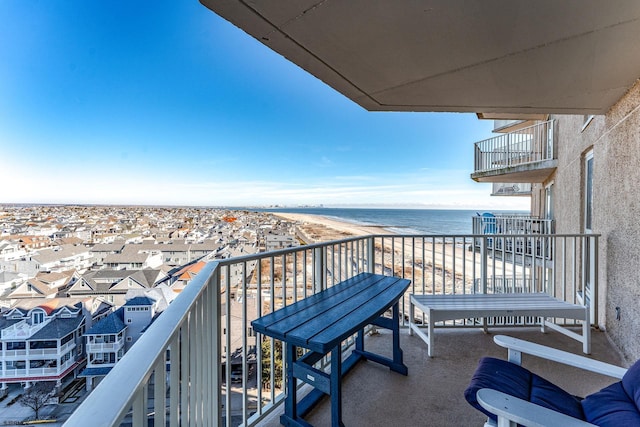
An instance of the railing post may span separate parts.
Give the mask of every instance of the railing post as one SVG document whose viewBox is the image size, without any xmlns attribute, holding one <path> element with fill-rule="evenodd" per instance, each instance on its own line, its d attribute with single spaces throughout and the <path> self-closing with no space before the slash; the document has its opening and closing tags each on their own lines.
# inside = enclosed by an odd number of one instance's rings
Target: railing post
<svg viewBox="0 0 640 427">
<path fill-rule="evenodd" d="M 488 280 L 487 276 L 488 272 L 487 257 L 487 236 L 482 236 L 481 239 L 480 255 L 481 259 L 481 293 L 486 294 L 487 292 L 487 286 Z"/>
<path fill-rule="evenodd" d="M 548 123 L 547 128 L 547 159 L 553 159 L 554 157 L 554 120 L 550 120 Z"/>
<path fill-rule="evenodd" d="M 367 238 L 367 247 L 368 251 L 367 256 L 367 272 L 371 273 L 375 273 L 375 251 L 374 238 L 375 237 L 371 236 Z"/>
<path fill-rule="evenodd" d="M 599 322 L 598 317 L 598 307 L 599 303 L 598 294 L 598 247 L 598 235 L 592 235 L 587 237 L 593 241 L 591 243 L 592 251 L 590 258 L 590 263 L 592 282 L 592 286 L 591 293 L 592 293 L 590 314 L 591 318 L 591 323 L 597 326 Z"/>
<path fill-rule="evenodd" d="M 325 277 L 325 273 L 324 252 L 323 247 L 315 247 L 314 250 L 314 278 L 313 282 L 314 284 L 314 293 L 320 292 L 324 289 Z"/>
<path fill-rule="evenodd" d="M 212 356 L 211 360 L 216 362 L 209 364 L 212 370 L 211 374 L 211 384 L 214 388 L 211 396 L 213 411 L 212 425 L 222 426 L 222 388 L 218 385 L 222 384 L 221 359 L 222 361 L 221 337 L 222 323 L 221 318 L 223 313 L 221 311 L 221 286 L 220 267 L 215 269 L 208 285 L 208 289 L 210 296 L 210 307 L 211 331 L 210 335 L 212 352 Z M 243 295 L 243 303 L 246 304 L 246 295 Z"/>
<path fill-rule="evenodd" d="M 512 160 L 510 154 L 510 149 L 512 138 L 510 134 L 508 134 L 504 136 L 506 136 L 507 142 L 505 145 L 506 146 L 505 150 L 506 154 L 506 167 L 510 167 L 512 163 Z"/>
</svg>

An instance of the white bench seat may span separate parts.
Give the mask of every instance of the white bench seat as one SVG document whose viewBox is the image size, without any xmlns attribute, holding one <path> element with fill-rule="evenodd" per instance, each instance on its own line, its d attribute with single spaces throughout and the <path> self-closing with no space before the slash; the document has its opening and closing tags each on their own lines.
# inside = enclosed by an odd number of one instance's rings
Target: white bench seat
<svg viewBox="0 0 640 427">
<path fill-rule="evenodd" d="M 415 333 L 424 340 L 428 347 L 428 356 L 433 357 L 434 333 L 434 324 L 441 321 L 472 318 L 480 318 L 510 316 L 528 316 L 540 318 L 540 323 L 544 333 L 545 326 L 560 332 L 583 343 L 583 353 L 590 354 L 590 327 L 588 307 L 563 301 L 544 293 L 505 293 L 503 294 L 465 294 L 443 295 L 426 295 L 414 294 L 410 295 L 409 326 L 411 335 Z M 555 318 L 582 320 L 582 331 L 581 335 L 553 322 Z M 415 311 L 416 307 L 426 315 L 427 326 L 415 323 Z M 484 327 L 486 332 L 486 321 Z"/>
</svg>

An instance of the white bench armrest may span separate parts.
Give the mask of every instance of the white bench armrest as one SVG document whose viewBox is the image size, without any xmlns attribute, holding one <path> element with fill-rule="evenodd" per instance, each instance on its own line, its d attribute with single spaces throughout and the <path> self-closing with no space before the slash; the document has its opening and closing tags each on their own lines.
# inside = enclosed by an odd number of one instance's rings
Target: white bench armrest
<svg viewBox="0 0 640 427">
<path fill-rule="evenodd" d="M 521 364 L 521 353 L 528 354 L 582 369 L 620 379 L 623 377 L 628 369 L 614 365 L 550 347 L 507 336 L 503 335 L 497 335 L 493 338 L 495 343 L 509 350 L 508 358 L 512 363 Z"/>
<path fill-rule="evenodd" d="M 483 388 L 477 392 L 477 400 L 481 406 L 498 417 L 498 427 L 506 427 L 515 426 L 519 424 L 529 427 L 546 427 L 550 426 L 579 427 L 594 426 L 594 424 L 589 423 L 515 397 L 492 389 Z"/>
</svg>

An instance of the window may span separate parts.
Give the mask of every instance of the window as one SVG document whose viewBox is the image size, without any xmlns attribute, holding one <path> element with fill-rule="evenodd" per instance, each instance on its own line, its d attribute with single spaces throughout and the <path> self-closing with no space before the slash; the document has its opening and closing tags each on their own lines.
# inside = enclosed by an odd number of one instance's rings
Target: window
<svg viewBox="0 0 640 427">
<path fill-rule="evenodd" d="M 7 350 L 22 350 L 26 349 L 26 342 L 22 341 L 18 341 L 20 342 L 7 342 L 6 346 Z"/>
<path fill-rule="evenodd" d="M 591 150 L 584 155 L 583 182 L 583 211 L 584 215 L 583 228 L 585 234 L 589 234 L 593 232 L 593 225 L 594 185 L 593 181 L 594 169 L 594 160 L 593 151 Z M 583 255 L 584 259 L 583 266 L 584 285 L 579 285 L 577 294 L 578 300 L 590 306 L 590 315 L 595 317 L 595 310 L 594 305 L 590 303 L 592 297 L 591 292 L 592 284 L 595 278 L 595 263 L 589 261 L 596 258 L 595 249 L 595 245 L 592 245 L 589 239 L 586 239 L 583 251 Z"/>
<path fill-rule="evenodd" d="M 63 337 L 60 344 L 63 345 L 72 340 L 73 340 L 74 336 L 74 333 L 72 333 L 68 335 L 64 337 Z"/>
<path fill-rule="evenodd" d="M 57 341 L 53 340 L 49 340 L 47 341 L 31 341 L 29 344 L 29 348 L 32 349 L 56 349 L 57 347 Z"/>
<path fill-rule="evenodd" d="M 549 184 L 545 189 L 545 219 L 549 219 L 549 220 L 553 219 L 554 214 L 553 211 L 553 184 Z"/>
<path fill-rule="evenodd" d="M 593 226 L 593 151 L 589 151 L 585 156 L 584 173 L 585 178 L 584 183 L 584 231 L 588 233 L 592 232 Z"/>
<path fill-rule="evenodd" d="M 583 115 L 583 124 L 581 130 L 582 131 L 584 131 L 589 125 L 592 121 L 594 117 L 594 115 Z"/>
<path fill-rule="evenodd" d="M 34 325 L 42 323 L 44 320 L 45 314 L 44 312 L 40 310 L 37 310 L 32 312 L 32 324 Z"/>
</svg>

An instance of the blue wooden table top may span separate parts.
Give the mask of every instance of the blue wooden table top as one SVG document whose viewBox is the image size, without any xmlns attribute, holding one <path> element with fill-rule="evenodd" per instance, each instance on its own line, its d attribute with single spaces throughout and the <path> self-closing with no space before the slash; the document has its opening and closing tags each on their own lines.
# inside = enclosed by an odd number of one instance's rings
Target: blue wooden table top
<svg viewBox="0 0 640 427">
<path fill-rule="evenodd" d="M 320 353 L 325 353 L 381 315 L 399 300 L 410 284 L 410 280 L 369 273 L 361 273 L 328 289 L 273 312 L 253 321 L 252 325 L 255 331 L 291 344 Z"/>
</svg>

